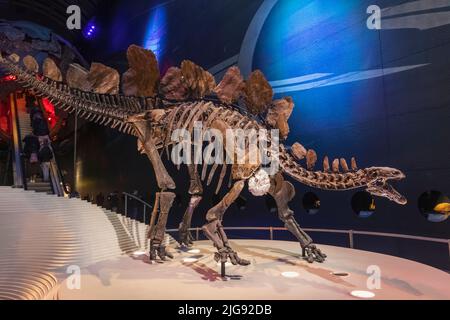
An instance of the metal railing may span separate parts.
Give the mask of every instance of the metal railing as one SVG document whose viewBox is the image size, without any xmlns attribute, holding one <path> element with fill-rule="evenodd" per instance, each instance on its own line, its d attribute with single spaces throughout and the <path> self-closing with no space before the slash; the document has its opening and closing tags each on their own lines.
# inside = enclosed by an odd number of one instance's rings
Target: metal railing
<svg viewBox="0 0 450 320">
<path fill-rule="evenodd" d="M 355 241 L 353 236 L 358 235 L 375 236 L 382 237 L 399 238 L 403 239 L 425 241 L 437 243 L 447 244 L 448 248 L 449 260 L 450 262 L 450 239 L 437 238 L 418 236 L 409 235 L 392 233 L 374 232 L 366 231 L 346 230 L 332 229 L 325 229 L 305 228 L 304 231 L 309 232 L 329 233 L 340 234 L 347 234 L 349 242 L 349 247 L 354 248 Z M 268 231 L 270 240 L 274 240 L 274 231 L 287 231 L 287 229 L 283 227 L 224 227 L 225 230 L 245 230 L 264 231 Z M 198 242 L 201 228 L 197 227 L 198 228 L 190 228 L 189 231 L 195 231 L 196 235 L 196 239 Z M 169 229 L 165 232 L 171 233 L 178 232 L 178 229 Z"/>
<path fill-rule="evenodd" d="M 134 195 L 130 194 L 126 192 L 122 192 L 125 198 L 124 211 L 125 216 L 128 217 L 128 199 L 129 197 L 139 202 L 143 205 L 143 222 L 146 223 L 146 216 L 147 208 L 151 209 L 150 210 L 150 213 L 153 208 L 153 206 L 148 203 L 144 201 L 140 198 Z"/>
<path fill-rule="evenodd" d="M 52 150 L 53 154 L 53 158 L 50 163 L 50 172 L 52 187 L 55 194 L 60 197 L 64 197 L 68 195 L 68 194 L 65 188 L 64 183 L 63 177 L 56 160 L 54 152 Z"/>
</svg>

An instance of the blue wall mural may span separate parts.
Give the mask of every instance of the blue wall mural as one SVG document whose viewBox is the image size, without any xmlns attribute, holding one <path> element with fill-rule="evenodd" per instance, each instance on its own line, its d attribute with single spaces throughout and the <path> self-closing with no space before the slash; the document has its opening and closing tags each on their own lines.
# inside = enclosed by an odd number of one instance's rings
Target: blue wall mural
<svg viewBox="0 0 450 320">
<path fill-rule="evenodd" d="M 164 5 L 160 5 L 155 8 L 151 11 L 146 29 L 147 29 L 142 46 L 143 47 L 154 52 L 156 56 L 158 61 L 160 61 L 164 46 L 164 39 L 166 35 L 166 26 L 167 22 L 166 17 L 166 9 Z"/>
</svg>

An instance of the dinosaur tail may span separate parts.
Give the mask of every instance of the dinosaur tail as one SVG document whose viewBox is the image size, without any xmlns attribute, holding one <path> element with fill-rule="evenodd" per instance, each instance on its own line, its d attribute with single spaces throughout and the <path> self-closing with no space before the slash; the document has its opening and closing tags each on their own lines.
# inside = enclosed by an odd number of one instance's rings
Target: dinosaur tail
<svg viewBox="0 0 450 320">
<path fill-rule="evenodd" d="M 133 127 L 126 122 L 129 112 L 124 108 L 112 107 L 110 103 L 108 95 L 102 95 L 71 88 L 66 84 L 39 75 L 31 71 L 25 70 L 17 64 L 20 58 L 17 55 L 17 61 L 13 61 L 9 58 L 4 58 L 0 51 L 0 67 L 1 67 L 16 77 L 18 82 L 26 88 L 32 88 L 38 95 L 46 98 L 58 108 L 70 113 L 76 112 L 81 118 L 104 125 L 108 125 L 112 128 L 116 128 L 120 131 L 128 133 L 133 133 Z"/>
<path fill-rule="evenodd" d="M 366 185 L 365 177 L 365 173 L 363 169 L 355 171 L 351 171 L 343 173 L 337 173 L 318 171 L 312 171 L 302 167 L 298 162 L 294 160 L 292 156 L 282 147 L 280 151 L 280 165 L 282 172 L 283 172 L 297 181 L 305 185 L 316 188 L 327 190 L 348 190 L 363 187 Z"/>
</svg>

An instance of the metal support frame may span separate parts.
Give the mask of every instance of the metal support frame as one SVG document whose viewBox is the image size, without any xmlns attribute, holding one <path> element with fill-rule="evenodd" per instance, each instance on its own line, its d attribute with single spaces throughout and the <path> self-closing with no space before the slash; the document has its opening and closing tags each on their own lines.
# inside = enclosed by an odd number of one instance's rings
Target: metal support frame
<svg viewBox="0 0 450 320">
<path fill-rule="evenodd" d="M 348 234 L 349 236 L 349 247 L 353 249 L 354 247 L 354 241 L 353 234 L 353 230 L 349 230 Z"/>
<path fill-rule="evenodd" d="M 221 262 L 221 276 L 222 278 L 226 278 L 226 264 L 225 262 Z"/>
</svg>

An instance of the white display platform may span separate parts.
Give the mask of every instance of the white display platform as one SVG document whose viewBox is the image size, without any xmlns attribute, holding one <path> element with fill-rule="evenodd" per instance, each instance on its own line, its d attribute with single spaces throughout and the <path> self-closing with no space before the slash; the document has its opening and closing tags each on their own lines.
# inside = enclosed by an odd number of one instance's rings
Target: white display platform
<svg viewBox="0 0 450 320">
<path fill-rule="evenodd" d="M 193 299 L 198 300 L 225 299 L 365 299 L 352 296 L 351 291 L 369 291 L 375 295 L 372 299 L 450 299 L 450 275 L 438 269 L 406 259 L 365 251 L 322 245 L 318 245 L 328 256 L 326 262 L 310 264 L 301 259 L 299 244 L 295 242 L 262 240 L 232 240 L 231 244 L 241 257 L 252 261 L 250 266 L 227 266 L 226 270 L 229 277 L 225 280 L 220 277 L 220 267 L 213 259 L 214 249 L 209 241 L 200 241 L 188 252 L 172 248 L 175 258 L 169 262 L 161 263 L 149 262 L 147 255 L 138 252 L 134 257 L 125 256 L 95 264 L 83 269 L 80 289 L 70 290 L 64 280 L 57 291 L 57 299 Z M 380 270 L 380 289 L 367 286 L 378 283 L 372 274 Z"/>
</svg>

